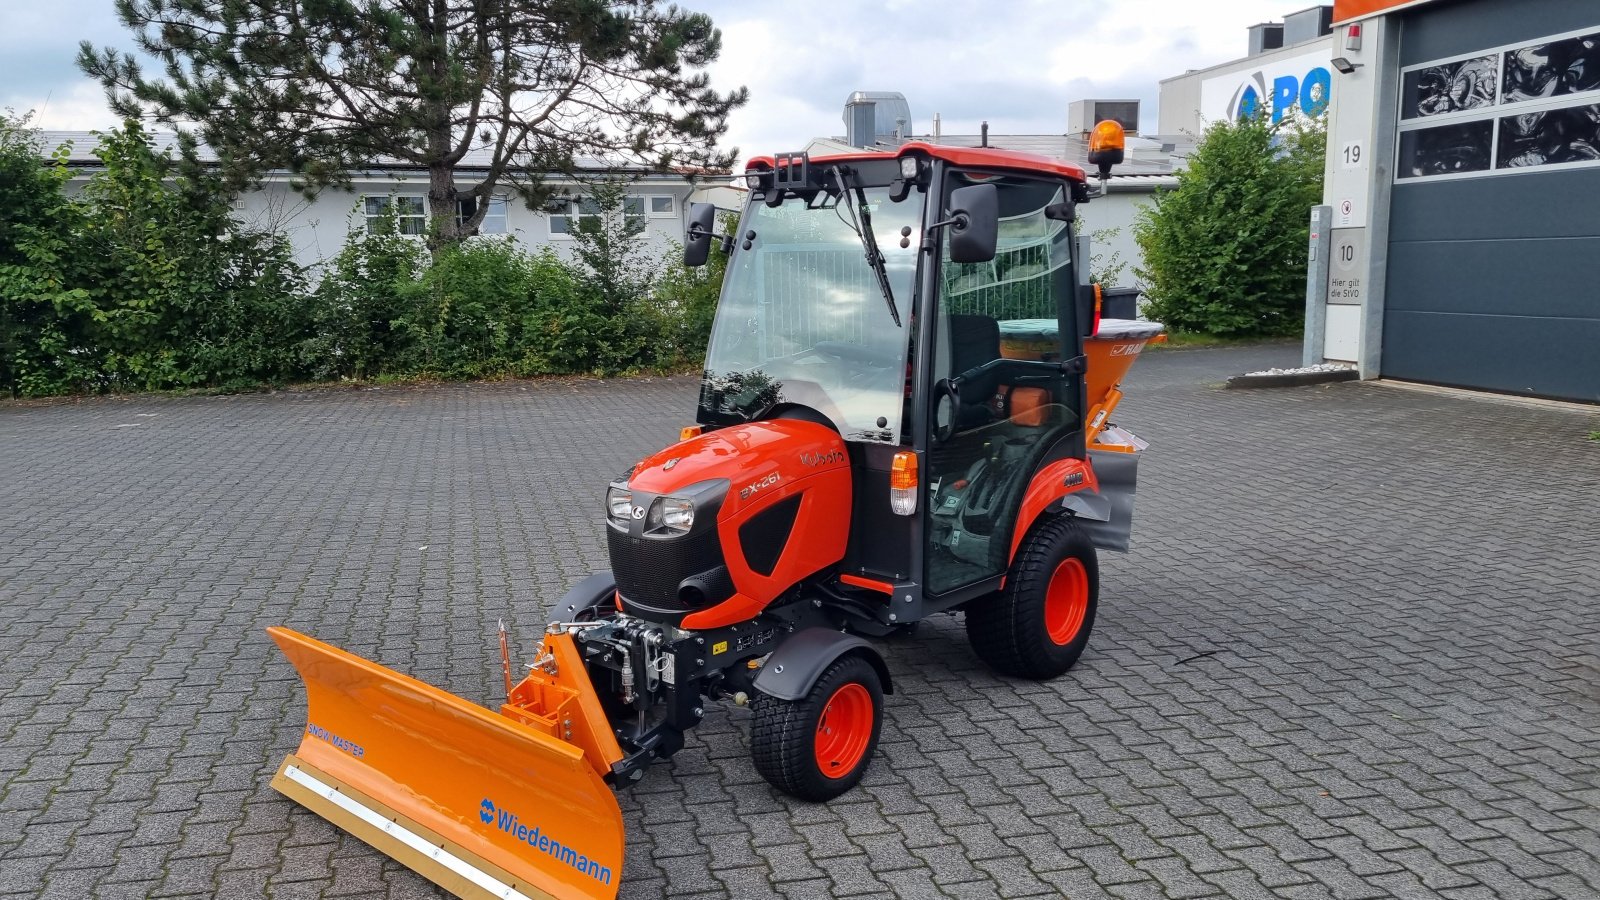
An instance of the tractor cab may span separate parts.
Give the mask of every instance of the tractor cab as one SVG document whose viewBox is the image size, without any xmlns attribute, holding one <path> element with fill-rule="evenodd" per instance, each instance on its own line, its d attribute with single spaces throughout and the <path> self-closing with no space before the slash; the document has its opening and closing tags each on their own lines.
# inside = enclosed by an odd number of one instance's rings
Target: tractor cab
<svg viewBox="0 0 1600 900">
<path fill-rule="evenodd" d="M 718 238 L 731 254 L 706 360 L 698 410 L 698 423 L 712 429 L 753 421 L 791 418 L 825 423 L 843 438 L 855 482 L 841 581 L 911 600 L 900 621 L 994 591 L 1010 563 L 1027 489 L 1034 475 L 1053 461 L 1086 458 L 1084 335 L 1095 330 L 1096 301 L 1072 227 L 1076 204 L 1089 199 L 1085 174 L 1079 168 L 1028 154 L 910 143 L 895 152 L 812 158 L 800 153 L 756 158 L 747 167 L 748 200 L 734 234 L 714 234 L 714 209 L 698 203 L 691 208 L 686 261 L 701 262 Z"/>
</svg>

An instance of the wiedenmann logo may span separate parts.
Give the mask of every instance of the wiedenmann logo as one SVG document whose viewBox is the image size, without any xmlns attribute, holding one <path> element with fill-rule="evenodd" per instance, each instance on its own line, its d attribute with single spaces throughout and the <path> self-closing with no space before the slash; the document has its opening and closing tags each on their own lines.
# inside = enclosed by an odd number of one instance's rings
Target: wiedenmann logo
<svg viewBox="0 0 1600 900">
<path fill-rule="evenodd" d="M 515 814 L 501 806 L 497 806 L 490 798 L 484 798 L 480 804 L 480 818 L 483 823 L 512 836 L 519 841 L 555 857 L 559 861 L 607 885 L 611 883 L 613 874 L 611 869 L 542 833 L 542 826 L 530 828 Z"/>
<path fill-rule="evenodd" d="M 341 750 L 359 758 L 364 756 L 365 751 L 362 746 L 335 734 L 324 728 L 308 721 L 307 733 L 312 736 L 328 743 Z"/>
</svg>

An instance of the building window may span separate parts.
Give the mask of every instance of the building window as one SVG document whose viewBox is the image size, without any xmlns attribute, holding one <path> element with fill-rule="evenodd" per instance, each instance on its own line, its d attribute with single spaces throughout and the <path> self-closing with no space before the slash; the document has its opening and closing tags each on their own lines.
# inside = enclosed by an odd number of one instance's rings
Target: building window
<svg viewBox="0 0 1600 900">
<path fill-rule="evenodd" d="M 1428 63 L 1403 69 L 1397 172 L 1399 180 L 1502 174 L 1543 166 L 1600 164 L 1600 32 L 1555 35 L 1536 43 L 1509 45 L 1469 58 Z"/>
<path fill-rule="evenodd" d="M 650 212 L 653 217 L 676 216 L 676 209 L 675 198 L 671 196 L 654 195 L 649 198 Z"/>
<path fill-rule="evenodd" d="M 477 232 L 482 235 L 498 235 L 507 233 L 507 199 L 502 197 L 491 197 L 487 200 L 488 208 Z M 468 197 L 457 200 L 457 225 L 462 224 L 475 213 L 479 201 L 475 198 Z"/>
<path fill-rule="evenodd" d="M 599 227 L 602 212 L 594 198 L 584 197 L 566 201 L 558 201 L 553 207 L 549 218 L 551 235 L 570 235 L 582 229 Z M 623 218 L 625 226 L 631 231 L 642 231 L 645 226 L 645 197 L 629 196 L 623 199 Z"/>
<path fill-rule="evenodd" d="M 1486 108 L 1495 105 L 1498 68 L 1498 57 L 1492 55 L 1461 61 L 1431 66 L 1407 72 L 1404 77 L 1404 98 L 1402 102 L 1402 119 L 1412 119 Z"/>
<path fill-rule="evenodd" d="M 1544 110 L 1500 119 L 1496 166 L 1503 169 L 1595 161 L 1600 159 L 1600 103 L 1581 106 Z"/>
<path fill-rule="evenodd" d="M 1438 175 L 1485 171 L 1491 169 L 1492 121 L 1475 121 L 1408 131 L 1401 134 L 1401 156 L 1407 167 L 1400 171 L 1401 177 L 1429 177 Z"/>
<path fill-rule="evenodd" d="M 395 217 L 399 233 L 409 235 L 424 235 L 427 231 L 426 199 L 420 195 L 393 195 L 380 197 L 366 196 L 364 200 L 367 229 L 369 234 L 377 232 L 383 219 L 391 215 Z"/>
<path fill-rule="evenodd" d="M 1503 93 L 1506 103 L 1569 95 L 1600 89 L 1600 33 L 1593 33 L 1521 48 L 1507 53 L 1504 60 Z"/>
</svg>

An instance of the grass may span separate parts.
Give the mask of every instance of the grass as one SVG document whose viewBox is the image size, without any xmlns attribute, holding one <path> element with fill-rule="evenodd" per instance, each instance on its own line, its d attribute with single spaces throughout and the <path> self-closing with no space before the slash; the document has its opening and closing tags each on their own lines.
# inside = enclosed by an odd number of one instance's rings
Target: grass
<svg viewBox="0 0 1600 900">
<path fill-rule="evenodd" d="M 1589 432 L 1588 436 L 1588 440 L 1600 442 L 1600 430 L 1593 430 Z"/>
<path fill-rule="evenodd" d="M 1168 332 L 1166 342 L 1148 345 L 1148 350 L 1177 349 L 1195 349 L 1244 346 L 1267 343 L 1287 343 L 1296 339 L 1288 337 L 1269 337 L 1257 336 L 1243 337 L 1223 336 L 1191 332 Z"/>
</svg>

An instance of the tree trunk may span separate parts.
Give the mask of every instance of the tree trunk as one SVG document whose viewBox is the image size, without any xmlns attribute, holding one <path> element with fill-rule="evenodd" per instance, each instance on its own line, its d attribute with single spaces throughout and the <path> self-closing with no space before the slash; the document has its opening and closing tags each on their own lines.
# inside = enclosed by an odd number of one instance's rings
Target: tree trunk
<svg viewBox="0 0 1600 900">
<path fill-rule="evenodd" d="M 456 244 L 467 235 L 457 222 L 458 191 L 455 186 L 453 166 L 437 162 L 429 166 L 429 227 L 426 240 L 431 256 L 436 261 L 445 247 Z"/>
</svg>

